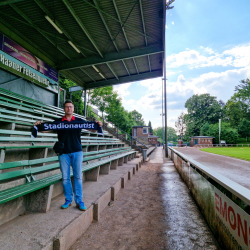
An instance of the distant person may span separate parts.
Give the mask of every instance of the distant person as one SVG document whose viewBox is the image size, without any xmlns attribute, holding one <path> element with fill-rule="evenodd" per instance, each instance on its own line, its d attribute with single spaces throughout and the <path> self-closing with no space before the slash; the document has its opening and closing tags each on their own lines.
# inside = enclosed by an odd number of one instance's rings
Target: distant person
<svg viewBox="0 0 250 250">
<path fill-rule="evenodd" d="M 64 141 L 64 145 L 63 152 L 59 157 L 60 168 L 62 173 L 62 180 L 64 191 L 65 199 L 65 203 L 60 208 L 65 209 L 72 205 L 73 197 L 73 192 L 70 175 L 70 167 L 71 165 L 73 170 L 74 184 L 74 198 L 76 205 L 81 211 L 85 211 L 86 207 L 83 201 L 82 184 L 82 165 L 83 155 L 81 141 L 81 131 L 80 127 L 75 129 L 63 130 L 57 130 L 58 137 L 58 141 Z M 85 122 L 83 119 L 73 116 L 74 109 L 74 105 L 71 100 L 67 100 L 64 104 L 64 109 L 65 115 L 61 118 L 55 120 L 56 122 L 63 121 L 69 123 L 73 121 L 80 122 Z M 34 126 L 41 124 L 41 121 L 34 122 Z M 96 121 L 101 128 L 103 125 L 101 121 Z M 65 137 L 65 132 L 67 134 Z"/>
</svg>

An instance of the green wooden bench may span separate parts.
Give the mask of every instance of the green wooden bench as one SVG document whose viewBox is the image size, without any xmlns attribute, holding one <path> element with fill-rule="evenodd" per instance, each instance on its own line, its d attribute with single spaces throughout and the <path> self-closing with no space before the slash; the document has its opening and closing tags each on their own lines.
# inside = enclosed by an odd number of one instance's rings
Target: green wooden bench
<svg viewBox="0 0 250 250">
<path fill-rule="evenodd" d="M 38 120 L 40 120 L 44 122 L 50 122 L 54 120 L 54 119 L 47 118 L 43 117 L 36 116 L 25 113 L 12 111 L 7 109 L 0 108 L 0 121 L 11 123 L 19 124 L 21 125 L 28 126 L 32 127 L 34 123 Z M 83 128 L 82 133 L 98 136 L 97 133 L 93 132 L 84 129 Z M 105 137 L 112 137 L 105 131 L 103 131 Z M 61 117 L 57 117 L 55 118 L 59 118 Z"/>
<path fill-rule="evenodd" d="M 63 109 L 60 108 L 55 106 L 49 105 L 45 103 L 39 102 L 41 101 L 34 100 L 30 98 L 14 93 L 7 90 L 3 89 L 0 88 L 0 95 L 2 100 L 4 97 L 14 101 L 16 100 L 18 102 L 22 101 L 22 105 L 27 106 L 32 106 L 37 108 L 41 110 L 44 109 L 49 110 L 55 113 L 61 114 L 65 114 L 64 113 Z"/>
<path fill-rule="evenodd" d="M 3 114 L 8 119 L 12 119 L 14 120 L 19 117 L 25 117 L 29 119 L 30 121 L 34 121 L 41 120 L 44 122 L 50 122 L 54 120 L 54 119 L 47 118 L 39 116 L 37 116 L 21 112 L 18 112 L 12 111 L 8 109 L 6 109 L 0 108 L 0 114 L 2 118 Z M 10 114 L 12 115 L 9 115 Z"/>
<path fill-rule="evenodd" d="M 55 161 L 58 161 L 58 156 L 53 157 L 31 160 L 26 160 L 11 162 L 4 163 L 0 163 L 0 170 L 13 169 L 11 168 L 23 167 L 24 169 L 9 172 L 0 174 L 0 181 L 1 181 L 17 177 L 32 175 L 32 174 L 54 169 L 59 167 L 59 163 L 52 164 L 39 167 L 31 168 L 31 166 L 39 164 L 47 163 Z M 115 150 L 102 150 L 98 151 L 86 152 L 84 154 L 83 162 L 84 162 L 96 159 L 100 159 L 103 157 L 119 153 L 125 151 L 131 150 L 130 146 L 125 148 L 119 149 L 119 148 Z M 28 177 L 27 179 L 29 181 L 30 181 Z M 96 156 L 91 156 L 91 155 L 95 155 Z"/>
<path fill-rule="evenodd" d="M 0 101 L 0 106 L 8 109 L 21 110 L 19 111 L 33 113 L 38 114 L 42 116 L 50 117 L 56 119 L 61 117 L 61 114 L 60 116 L 56 115 L 53 113 L 51 113 L 39 110 L 32 108 L 29 105 L 25 106 L 19 104 L 21 103 L 16 101 L 14 102 L 6 98 L 2 98 L 1 96 Z"/>
<path fill-rule="evenodd" d="M 33 165 L 47 163 L 53 161 L 58 160 L 58 157 L 49 157 L 51 158 L 38 159 L 34 160 L 24 161 L 5 163 L 0 164 L 0 170 L 14 168 L 22 166 L 23 167 L 28 167 L 28 168 L 20 170 L 13 171 L 5 173 L 0 173 L 0 180 L 4 181 L 15 178 L 20 177 L 26 176 L 27 183 L 0 191 L 0 204 L 1 204 L 19 197 L 33 192 L 49 186 L 58 182 L 61 181 L 62 177 L 61 173 L 38 180 L 35 180 L 33 174 L 51 170 L 59 168 L 59 163 L 55 163 L 39 167 L 30 168 Z M 82 167 L 82 171 L 85 172 L 101 166 L 107 164 L 109 164 L 113 161 L 129 156 L 135 156 L 135 152 L 129 148 L 125 148 L 127 149 L 106 152 L 102 152 L 102 154 L 98 154 L 93 156 L 89 155 L 89 157 L 84 157 L 82 161 L 88 163 Z M 93 162 L 89 162 L 98 159 L 100 161 Z M 101 159 L 104 157 L 109 157 L 105 159 Z M 72 171 L 70 176 L 73 176 Z M 84 155 L 87 156 L 87 153 Z M 93 154 L 93 152 L 90 153 Z"/>
<path fill-rule="evenodd" d="M 31 105 L 26 105 L 20 102 L 16 101 L 3 97 L 1 97 L 0 100 L 0 106 L 4 107 L 5 108 L 0 108 L 1 118 L 2 121 L 10 122 L 14 122 L 16 115 L 17 116 L 22 116 L 22 117 L 23 119 L 18 119 L 16 122 L 22 125 L 27 125 L 32 126 L 34 122 L 35 121 L 39 120 L 48 121 L 52 121 L 61 117 L 64 115 L 64 111 L 62 109 L 62 112 L 58 115 L 52 112 L 47 112 L 40 110 L 36 109 L 36 107 L 32 107 Z M 76 114 L 73 114 L 76 116 L 80 118 L 85 119 L 84 117 Z M 13 111 L 13 109 L 15 110 L 19 110 L 19 112 Z M 11 116 L 7 115 L 9 114 L 13 114 Z M 104 133 L 108 134 L 105 130 Z M 30 115 L 32 114 L 32 113 L 36 115 Z M 27 119 L 23 120 L 25 118 Z M 27 113 L 24 112 L 29 112 Z"/>
<path fill-rule="evenodd" d="M 31 136 L 31 132 L 22 131 L 14 130 L 10 130 L 0 129 L 0 134 L 7 135 L 12 135 L 29 136 L 29 137 Z M 110 138 L 100 137 L 94 136 L 96 137 L 90 136 L 81 136 L 81 139 L 86 140 L 110 141 L 116 142 L 120 142 L 120 140 L 116 138 Z M 52 137 L 57 138 L 57 134 L 53 133 L 40 133 L 39 131 L 38 136 L 38 137 L 34 139 L 36 139 L 42 137 Z"/>
<path fill-rule="evenodd" d="M 61 117 L 64 116 L 64 110 L 61 108 L 43 103 L 39 101 L 11 92 L 7 90 L 3 89 L 0 88 L 0 99 L 5 100 L 5 102 L 17 104 L 15 107 L 17 109 L 22 109 L 24 106 L 26 109 L 26 111 L 32 112 L 32 110 L 37 113 L 38 112 L 43 115 L 47 115 L 52 117 L 56 119 Z M 74 116 L 81 118 L 85 120 L 86 119 L 84 116 L 74 113 Z M 0 101 L 0 105 L 5 103 Z"/>
<path fill-rule="evenodd" d="M 8 130 L 0 129 L 0 135 L 10 135 L 8 136 L 0 136 L 0 144 L 1 142 L 5 143 L 7 142 L 26 143 L 33 143 L 34 146 L 36 142 L 41 143 L 48 142 L 53 143 L 57 141 L 58 141 L 57 136 L 57 134 L 51 133 L 38 133 L 39 137 L 35 138 L 31 138 L 30 135 L 31 133 L 29 132 L 13 130 Z M 121 143 L 119 139 L 106 137 L 101 137 L 85 136 L 81 136 L 81 141 L 83 146 L 89 145 L 95 143 L 93 144 L 100 145 L 107 144 L 112 145 L 110 144 L 119 145 L 124 145 L 124 143 Z M 40 138 L 41 135 L 44 138 Z M 5 145 L 5 146 L 9 146 L 10 145 Z"/>
<path fill-rule="evenodd" d="M 34 146 L 36 142 L 49 142 L 53 143 L 57 141 L 58 141 L 58 139 L 54 137 L 55 138 L 40 138 L 22 137 L 6 137 L 0 136 L 0 142 L 27 142 L 34 143 Z M 121 141 L 103 140 L 99 140 L 97 136 L 97 139 L 81 139 L 81 142 L 84 143 L 88 143 L 89 145 L 93 143 L 104 144 L 115 144 L 124 145 L 124 143 L 119 142 Z"/>
<path fill-rule="evenodd" d="M 26 100 L 26 98 L 16 94 L 12 93 L 8 91 L 1 91 L 1 88 L 0 90 L 0 106 L 2 106 L 13 109 L 13 108 L 19 110 L 25 111 L 27 112 L 41 115 L 42 117 L 40 117 L 34 116 L 32 120 L 32 115 L 27 114 L 20 112 L 11 111 L 11 114 L 16 115 L 27 117 L 29 118 L 25 120 L 22 120 L 25 118 L 16 119 L 16 122 L 12 121 L 15 120 L 13 116 L 3 115 L 1 113 L 1 116 L 0 121 L 9 122 L 10 122 L 22 125 L 32 126 L 35 121 L 37 120 L 50 121 L 61 117 L 65 114 L 64 113 L 63 109 L 53 106 L 42 103 L 43 110 L 40 106 L 41 105 L 36 106 L 38 102 L 33 100 L 29 98 L 27 98 L 33 101 L 28 101 L 28 104 L 21 102 L 23 98 Z M 74 114 L 75 116 L 80 118 L 85 119 L 85 117 L 77 114 Z M 106 132 L 108 131 L 103 131 L 104 135 L 108 137 L 112 137 Z M 15 97 L 16 101 L 9 98 L 7 97 Z M 2 109 L 1 109 L 2 113 L 8 113 Z M 49 107 L 49 110 L 46 109 L 46 107 Z M 95 134 L 96 133 L 90 132 L 91 134 Z M 49 118 L 44 117 L 48 115 Z M 5 97 L 1 96 L 2 93 Z"/>
<path fill-rule="evenodd" d="M 51 150 L 54 145 L 55 142 L 58 141 L 57 134 L 51 133 L 39 133 L 37 138 L 30 138 L 30 132 L 21 131 L 13 130 L 8 130 L 0 129 L 0 141 L 1 161 L 4 162 L 6 154 L 9 155 L 11 154 L 10 150 L 15 150 L 11 157 L 12 160 L 18 160 L 17 156 L 19 156 L 15 154 L 16 150 L 28 150 L 22 152 L 28 155 L 25 157 L 34 157 L 34 158 L 46 156 L 48 152 L 51 156 L 52 151 Z M 81 141 L 82 146 L 84 151 L 94 151 L 98 150 L 122 148 L 126 145 L 115 138 L 91 136 L 82 136 Z M 50 150 L 46 152 L 46 148 Z M 7 134 L 9 136 L 4 136 Z M 39 137 L 41 136 L 44 138 Z"/>
</svg>

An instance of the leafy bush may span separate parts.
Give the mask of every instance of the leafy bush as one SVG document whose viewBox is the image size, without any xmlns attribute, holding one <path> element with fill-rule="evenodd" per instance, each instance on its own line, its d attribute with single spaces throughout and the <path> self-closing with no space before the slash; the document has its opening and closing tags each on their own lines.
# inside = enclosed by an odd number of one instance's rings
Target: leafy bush
<svg viewBox="0 0 250 250">
<path fill-rule="evenodd" d="M 231 129 L 230 124 L 222 122 L 221 125 L 221 133 L 220 138 L 221 140 L 225 140 L 227 144 L 236 144 L 238 140 L 238 134 L 237 129 L 232 128 Z M 215 144 L 219 144 L 219 124 L 217 123 L 218 124 L 213 124 L 209 125 L 208 136 L 210 136 L 214 137 L 214 142 Z"/>
</svg>

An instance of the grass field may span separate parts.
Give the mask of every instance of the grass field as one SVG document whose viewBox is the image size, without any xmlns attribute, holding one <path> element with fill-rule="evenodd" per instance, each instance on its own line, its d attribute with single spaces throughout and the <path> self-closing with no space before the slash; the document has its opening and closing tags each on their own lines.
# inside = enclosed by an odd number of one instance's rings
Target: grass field
<svg viewBox="0 0 250 250">
<path fill-rule="evenodd" d="M 224 147 L 222 148 L 207 148 L 201 149 L 199 150 L 203 151 L 220 155 L 223 155 L 240 159 L 250 161 L 250 147 L 246 147 L 242 148 L 243 147 L 232 148 L 228 148 Z"/>
</svg>

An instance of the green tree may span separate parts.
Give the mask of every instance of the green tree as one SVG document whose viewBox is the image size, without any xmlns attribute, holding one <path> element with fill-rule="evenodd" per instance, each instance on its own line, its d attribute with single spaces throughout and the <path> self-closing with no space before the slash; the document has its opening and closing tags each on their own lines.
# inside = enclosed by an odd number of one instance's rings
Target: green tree
<svg viewBox="0 0 250 250">
<path fill-rule="evenodd" d="M 111 122 L 118 127 L 130 135 L 132 132 L 132 127 L 138 125 L 136 126 L 141 126 L 145 125 L 144 119 L 142 118 L 142 114 L 135 110 L 130 112 L 126 111 L 122 105 L 122 101 L 117 92 L 113 90 L 112 86 L 106 87 L 93 89 L 88 92 L 89 96 L 88 101 L 91 105 L 95 105 L 102 113 L 102 117 Z M 83 114 L 84 104 L 82 100 L 82 91 L 72 93 L 72 100 L 74 103 L 76 112 Z M 60 86 L 66 90 L 66 98 L 69 99 L 70 97 L 69 88 L 76 85 L 71 81 L 63 77 L 62 77 L 60 81 Z M 91 106 L 90 108 L 88 104 L 88 111 L 91 111 Z"/>
<path fill-rule="evenodd" d="M 235 87 L 235 89 L 236 93 L 229 99 L 224 108 L 225 110 L 226 117 L 231 125 L 232 127 L 237 128 L 241 122 L 244 118 L 250 121 L 250 79 L 245 79 L 247 80 L 241 80 L 239 85 Z"/>
<path fill-rule="evenodd" d="M 153 133 L 153 131 L 151 122 L 150 120 L 148 124 L 149 128 L 149 133 Z"/>
<path fill-rule="evenodd" d="M 136 127 L 137 126 L 145 126 L 145 122 L 143 118 L 142 117 L 142 113 L 141 115 L 138 111 L 134 110 L 128 113 L 131 115 L 131 119 L 132 119 Z"/>
<path fill-rule="evenodd" d="M 211 94 L 205 93 L 207 94 L 195 95 L 194 95 L 187 100 L 185 104 L 185 108 L 187 108 L 188 112 L 189 113 L 184 116 L 184 122 L 187 124 L 186 137 L 188 137 L 200 135 L 200 131 L 202 126 L 207 122 L 210 124 L 214 124 L 218 122 L 219 118 L 222 118 L 223 114 L 223 103 L 222 101 L 218 102 L 216 97 L 212 96 L 209 95 Z"/>
<path fill-rule="evenodd" d="M 208 136 L 209 134 L 209 124 L 207 121 L 201 128 L 201 130 L 200 135 L 203 136 Z"/>
<path fill-rule="evenodd" d="M 145 125 L 145 123 L 142 117 L 142 114 L 135 110 L 128 112 L 122 105 L 122 101 L 117 92 L 113 90 L 113 86 L 107 86 L 109 87 L 105 87 L 97 89 L 91 90 L 90 95 L 90 103 L 93 105 L 97 106 L 106 120 L 113 123 L 115 125 L 127 133 L 130 134 L 132 133 L 132 127 L 138 125 L 136 126 L 141 126 Z"/>
<path fill-rule="evenodd" d="M 221 125 L 221 137 L 220 135 L 221 140 L 225 140 L 227 144 L 236 144 L 239 136 L 238 137 L 238 133 L 237 129 L 232 128 L 229 123 L 222 122 Z M 219 144 L 219 123 L 215 124 L 211 124 L 209 125 L 208 136 L 210 136 L 214 137 L 214 142 L 215 144 Z"/>
<path fill-rule="evenodd" d="M 240 122 L 243 118 L 247 118 L 249 115 L 249 111 L 248 113 L 249 106 L 238 98 L 238 94 L 236 92 L 227 102 L 224 108 L 224 110 L 226 117 L 228 121 L 232 127 L 236 128 L 239 126 Z"/>
<path fill-rule="evenodd" d="M 82 91 L 75 91 L 77 92 L 72 92 L 72 98 L 71 98 L 74 104 L 76 114 L 77 113 L 83 115 L 84 113 L 84 101 L 82 99 Z M 70 99 L 70 95 L 69 88 L 73 86 L 78 86 L 75 83 L 68 79 L 63 76 L 60 76 L 59 85 L 61 88 L 65 89 L 66 93 L 66 99 Z"/>
<path fill-rule="evenodd" d="M 245 119 L 242 119 L 240 123 L 239 122 L 238 131 L 241 137 L 246 138 L 246 142 L 247 140 L 247 139 L 250 135 L 250 121 L 244 118 Z"/>
<path fill-rule="evenodd" d="M 106 87 L 93 89 L 89 91 L 89 95 L 90 101 L 91 104 L 97 106 L 102 113 L 102 118 L 103 116 L 103 114 L 108 106 L 112 101 L 114 99 L 113 94 L 114 96 L 113 88 L 112 86 L 108 86 Z"/>
<path fill-rule="evenodd" d="M 153 135 L 157 136 L 159 137 L 159 141 L 162 142 L 163 142 L 163 136 L 165 139 L 165 126 L 164 128 L 160 127 L 153 129 Z M 174 128 L 170 127 L 167 127 L 168 139 L 168 141 L 171 141 L 176 142 L 178 138 L 178 137 Z"/>
<path fill-rule="evenodd" d="M 183 140 L 185 133 L 187 127 L 184 121 L 184 118 L 185 114 L 186 113 L 182 112 L 179 117 L 178 116 L 176 123 L 175 121 L 175 126 L 177 134 L 181 140 Z"/>
<path fill-rule="evenodd" d="M 237 91 L 237 97 L 243 101 L 249 106 L 250 104 L 250 81 L 248 78 L 245 80 L 241 80 L 240 82 L 241 84 L 235 87 L 235 91 Z"/>
</svg>

